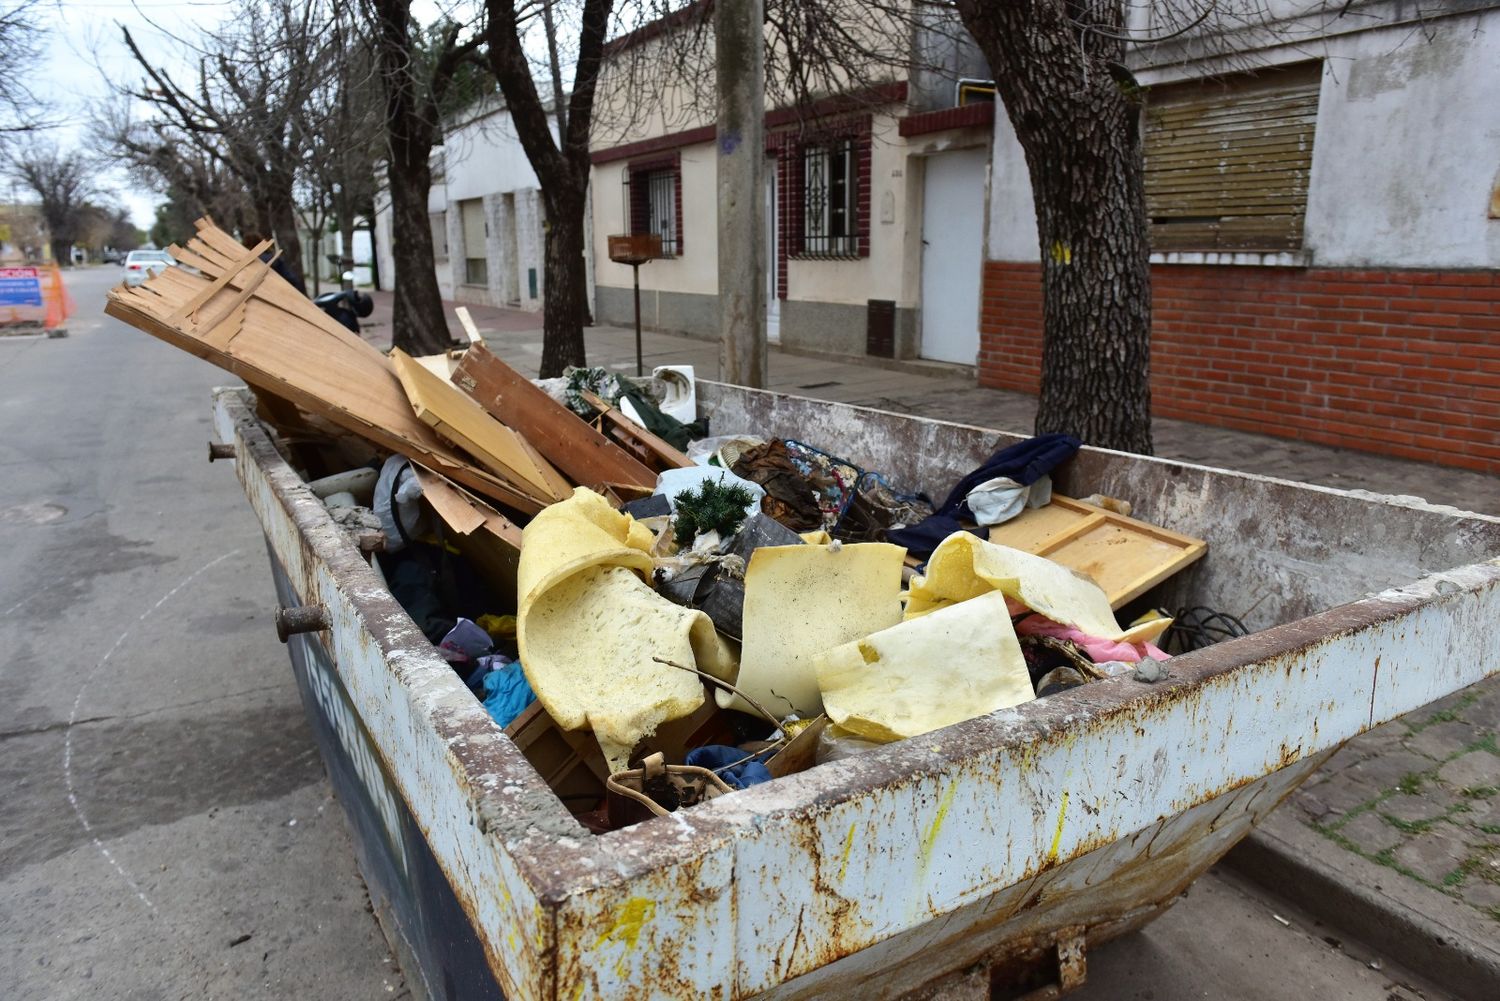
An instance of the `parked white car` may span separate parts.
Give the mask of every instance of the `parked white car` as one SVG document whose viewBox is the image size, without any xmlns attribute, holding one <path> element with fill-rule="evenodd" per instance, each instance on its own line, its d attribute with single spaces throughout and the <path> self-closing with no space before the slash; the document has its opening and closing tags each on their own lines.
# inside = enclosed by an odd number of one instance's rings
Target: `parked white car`
<svg viewBox="0 0 1500 1001">
<path fill-rule="evenodd" d="M 150 277 L 160 273 L 177 262 L 166 252 L 159 250 L 133 250 L 126 257 L 124 267 L 124 282 L 128 287 L 142 284 Z"/>
</svg>

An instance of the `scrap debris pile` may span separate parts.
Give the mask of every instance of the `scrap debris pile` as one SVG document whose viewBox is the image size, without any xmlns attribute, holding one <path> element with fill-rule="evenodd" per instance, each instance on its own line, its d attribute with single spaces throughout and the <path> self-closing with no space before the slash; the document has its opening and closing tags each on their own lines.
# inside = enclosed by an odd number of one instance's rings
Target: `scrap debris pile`
<svg viewBox="0 0 1500 1001">
<path fill-rule="evenodd" d="M 171 253 L 186 266 L 111 293 L 107 312 L 244 378 L 275 441 L 418 625 L 582 824 L 598 833 L 1096 680 L 1162 676 L 1169 617 L 1151 612 L 1122 629 L 1115 612 L 1202 555 L 1205 543 L 1130 518 L 1128 504 L 1103 497 L 1075 500 L 1053 493 L 1050 476 L 1080 448 L 1077 439 L 1049 434 L 1003 449 L 952 487 L 941 504 L 825 446 L 766 435 L 756 428 L 709 428 L 698 418 L 691 369 L 669 368 L 644 384 L 595 368 L 542 384 L 529 381 L 478 342 L 437 357 L 384 354 L 331 320 L 227 234 L 200 220 L 197 238 Z"/>
</svg>

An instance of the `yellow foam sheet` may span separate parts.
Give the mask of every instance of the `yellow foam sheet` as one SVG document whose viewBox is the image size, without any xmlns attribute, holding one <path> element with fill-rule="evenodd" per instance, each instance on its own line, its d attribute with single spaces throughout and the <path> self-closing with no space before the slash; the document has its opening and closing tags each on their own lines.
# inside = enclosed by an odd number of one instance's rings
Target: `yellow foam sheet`
<svg viewBox="0 0 1500 1001">
<path fill-rule="evenodd" d="M 1004 593 L 994 591 L 942 608 L 817 655 L 813 660 L 826 712 L 836 725 L 868 740 L 889 741 L 920 735 L 966 719 L 1030 701 L 1035 697 L 1024 658 L 1007 613 Z"/>
<path fill-rule="evenodd" d="M 627 768 L 629 752 L 663 722 L 689 715 L 703 703 L 704 687 L 697 675 L 654 661 L 654 657 L 732 677 L 734 656 L 704 613 L 676 605 L 656 593 L 640 576 L 651 572 L 651 532 L 591 491 L 580 488 L 568 499 L 543 509 L 524 530 L 518 573 L 519 606 L 517 632 L 522 665 L 537 696 L 554 720 L 565 729 L 593 729 L 612 770 Z"/>
<path fill-rule="evenodd" d="M 901 621 L 900 582 L 904 548 L 884 543 L 761 547 L 753 552 L 746 571 L 742 629 L 743 644 L 737 686 L 778 717 L 794 711 L 805 718 L 817 715 L 823 707 L 812 659 L 818 653 L 889 627 Z M 752 713 L 749 702 L 723 690 L 715 695 L 721 707 Z"/>
<path fill-rule="evenodd" d="M 929 560 L 926 574 L 912 579 L 906 617 L 912 619 L 997 590 L 1050 619 L 1074 627 L 1091 636 L 1133 643 L 1153 640 L 1170 624 L 1170 620 L 1155 620 L 1124 630 L 1119 627 L 1105 593 L 1092 581 L 1070 569 L 1045 558 L 984 541 L 967 532 L 957 532 L 942 541 Z"/>
</svg>

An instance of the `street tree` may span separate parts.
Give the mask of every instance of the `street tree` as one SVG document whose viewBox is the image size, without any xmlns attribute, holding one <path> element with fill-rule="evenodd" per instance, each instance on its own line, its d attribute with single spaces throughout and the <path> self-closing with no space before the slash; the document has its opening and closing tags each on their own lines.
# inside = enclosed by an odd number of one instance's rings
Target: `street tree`
<svg viewBox="0 0 1500 1001">
<path fill-rule="evenodd" d="M 8 158 L 9 173 L 37 198 L 42 219 L 48 230 L 53 260 L 65 264 L 71 260 L 72 247 L 80 238 L 85 220 L 85 208 L 100 192 L 96 182 L 98 166 L 79 150 L 64 150 L 53 140 L 33 138 L 11 151 Z"/>
<path fill-rule="evenodd" d="M 303 110 L 301 127 L 311 134 L 303 174 L 308 212 L 314 223 L 314 230 L 321 234 L 329 221 L 340 235 L 341 257 L 337 265 L 340 273 L 353 268 L 353 235 L 360 217 L 371 218 L 377 187 L 377 167 L 386 150 L 383 93 L 375 58 L 376 34 L 354 6 L 335 5 L 329 28 L 331 61 L 320 84 L 314 88 Z M 318 287 L 319 262 L 314 261 L 313 289 Z"/>
<path fill-rule="evenodd" d="M 555 129 L 551 105 L 538 90 L 527 42 L 543 11 L 552 22 L 551 3 L 487 1 L 485 35 L 489 64 L 506 102 L 519 141 L 539 181 L 546 220 L 544 259 L 545 310 L 541 377 L 556 377 L 567 367 L 585 365 L 583 327 L 587 318 L 587 301 L 584 227 L 590 171 L 589 143 L 597 85 L 614 6 L 613 0 L 583 0 L 576 21 L 577 34 L 570 96 L 558 106 L 560 123 Z M 557 99 L 562 74 L 553 74 L 553 100 Z M 554 54 L 558 42 L 555 29 L 546 45 Z"/>
<path fill-rule="evenodd" d="M 129 180 L 163 195 L 166 201 L 158 207 L 149 238 L 159 246 L 186 242 L 195 233 L 193 221 L 206 215 L 231 231 L 244 232 L 258 225 L 246 187 L 217 153 L 207 152 L 159 117 L 143 121 L 131 115 L 131 99 L 122 95 L 94 106 L 90 127 L 91 144 L 99 157 L 121 167 Z"/>
<path fill-rule="evenodd" d="M 391 201 L 392 249 L 396 274 L 393 316 L 393 344 L 414 355 L 442 352 L 450 340 L 434 266 L 434 250 L 427 204 L 432 181 L 431 152 L 441 138 L 441 120 L 465 78 L 481 40 L 458 21 L 443 20 L 424 33 L 411 14 L 409 0 L 363 0 L 374 22 L 376 63 L 384 94 L 387 187 Z"/>
<path fill-rule="evenodd" d="M 45 130 L 58 124 L 58 118 L 32 90 L 36 72 L 41 63 L 45 36 L 43 9 L 47 5 L 45 0 L 11 0 L 0 4 L 0 144 L 27 134 Z"/>
<path fill-rule="evenodd" d="M 299 174 L 317 139 L 306 126 L 304 113 L 311 94 L 323 83 L 330 64 L 340 56 L 329 30 L 333 17 L 331 0 L 237 0 L 230 18 L 178 43 L 195 66 L 193 74 L 174 74 L 165 61 L 149 58 L 128 29 L 122 29 L 127 47 L 146 78 L 125 92 L 150 106 L 156 115 L 147 125 L 165 146 L 180 142 L 224 164 L 242 183 L 249 197 L 256 228 L 276 237 L 286 266 L 300 278 L 303 261 L 295 195 Z"/>
<path fill-rule="evenodd" d="M 1044 336 L 1037 432 L 1065 431 L 1095 445 L 1148 454 L 1152 451 L 1149 384 L 1151 295 L 1140 116 L 1143 96 L 1125 67 L 1128 39 L 1123 0 L 1077 3 L 1070 0 L 1019 0 L 1013 3 L 956 0 L 961 19 L 989 61 L 1000 98 L 1026 158 L 1035 204 L 1042 273 Z"/>
</svg>

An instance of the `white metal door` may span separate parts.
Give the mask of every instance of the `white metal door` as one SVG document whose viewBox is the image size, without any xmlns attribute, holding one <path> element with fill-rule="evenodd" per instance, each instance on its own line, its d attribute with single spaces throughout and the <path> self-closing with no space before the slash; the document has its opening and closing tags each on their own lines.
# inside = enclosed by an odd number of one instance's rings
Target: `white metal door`
<svg viewBox="0 0 1500 1001">
<path fill-rule="evenodd" d="M 765 167 L 766 209 L 766 264 L 765 268 L 766 280 L 765 302 L 766 336 L 769 343 L 779 343 L 779 325 L 780 303 L 778 295 L 778 260 L 777 161 L 770 158 Z"/>
<path fill-rule="evenodd" d="M 923 220 L 921 357 L 928 359 L 974 365 L 978 354 L 985 178 L 987 151 L 967 150 L 929 156 L 925 164 Z"/>
</svg>

